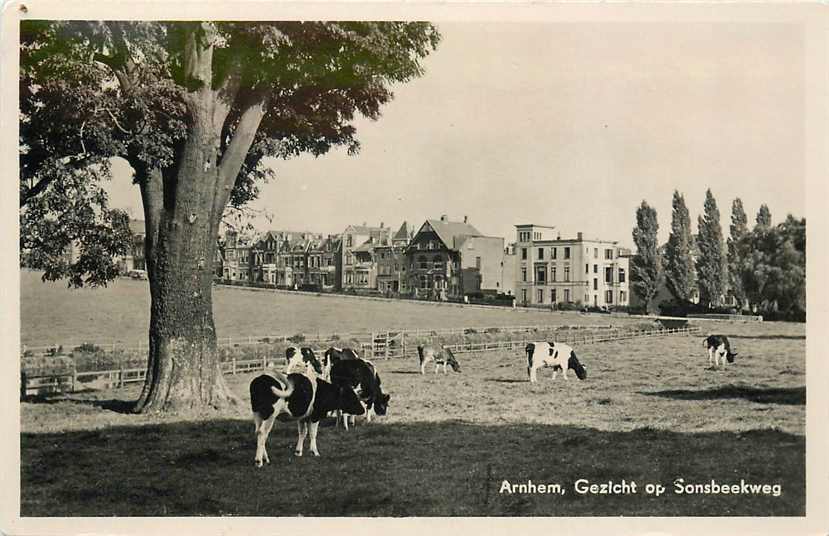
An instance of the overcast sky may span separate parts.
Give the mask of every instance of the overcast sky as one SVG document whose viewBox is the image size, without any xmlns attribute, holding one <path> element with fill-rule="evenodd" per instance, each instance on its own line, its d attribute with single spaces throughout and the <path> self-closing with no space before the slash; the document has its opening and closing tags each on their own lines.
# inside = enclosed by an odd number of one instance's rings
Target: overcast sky
<svg viewBox="0 0 829 536">
<path fill-rule="evenodd" d="M 252 205 L 273 214 L 273 223 L 260 222 L 261 229 L 304 229 L 333 234 L 356 222 L 397 227 L 404 219 L 418 227 L 425 219 L 447 214 L 453 220 L 466 216 L 483 233 L 515 240 L 515 223 L 536 223 L 557 226 L 565 237 L 582 230 L 586 237 L 616 240 L 630 246 L 636 206 L 644 199 L 658 210 L 661 241 L 668 237 L 673 189 L 684 193 L 694 225 L 702 207 L 706 188 L 711 188 L 718 202 L 727 235 L 732 199 L 741 196 L 751 223 L 761 202 L 769 204 L 775 223 L 791 213 L 804 217 L 804 83 L 803 38 L 795 24 L 650 24 L 455 23 L 438 25 L 444 38 L 437 51 L 425 61 L 426 75 L 398 89 L 378 122 L 357 121 L 362 150 L 356 158 L 338 150 L 323 157 L 271 162 L 279 178 L 262 188 L 261 199 Z M 112 186 L 112 206 L 131 207 L 135 217 L 141 217 L 139 192 L 120 177 Z"/>
</svg>

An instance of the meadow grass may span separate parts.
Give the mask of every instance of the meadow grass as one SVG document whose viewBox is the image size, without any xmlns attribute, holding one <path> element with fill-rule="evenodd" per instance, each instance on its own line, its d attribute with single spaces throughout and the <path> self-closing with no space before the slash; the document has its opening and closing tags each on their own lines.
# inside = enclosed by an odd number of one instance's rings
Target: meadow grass
<svg viewBox="0 0 829 536">
<path fill-rule="evenodd" d="M 21 511 L 24 516 L 132 515 L 371 516 L 525 516 L 663 515 L 668 516 L 800 516 L 805 508 L 805 338 L 802 326 L 764 324 L 751 326 L 722 325 L 720 331 L 733 335 L 737 361 L 724 370 L 709 369 L 700 337 L 674 336 L 587 345 L 575 349 L 588 368 L 587 381 L 552 379 L 549 371 L 541 371 L 538 384 L 528 384 L 525 355 L 503 352 L 458 355 L 463 373 L 420 375 L 415 360 L 376 361 L 385 389 L 392 394 L 389 415 L 346 432 L 325 421 L 319 431 L 320 458 L 292 456 L 297 427 L 291 423 L 276 423 L 267 447 L 273 463 L 260 470 L 253 467 L 255 444 L 246 391 L 253 374 L 228 378 L 243 404 L 225 412 L 203 415 L 140 416 L 125 412 L 138 388 L 84 393 L 21 404 Z M 744 495 L 675 495 L 670 484 L 678 477 L 688 482 L 753 483 L 781 484 L 780 497 Z M 638 494 L 614 496 L 576 494 L 572 483 L 581 478 L 596 482 L 623 480 L 664 484 L 669 490 L 660 497 Z M 524 483 L 529 479 L 537 483 L 561 483 L 565 495 L 499 494 L 501 482 Z"/>
</svg>

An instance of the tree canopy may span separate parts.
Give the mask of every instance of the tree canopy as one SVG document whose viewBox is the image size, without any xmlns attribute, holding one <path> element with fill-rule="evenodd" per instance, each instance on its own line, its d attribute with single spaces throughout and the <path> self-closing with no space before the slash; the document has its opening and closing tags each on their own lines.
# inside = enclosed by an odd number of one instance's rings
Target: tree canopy
<svg viewBox="0 0 829 536">
<path fill-rule="evenodd" d="M 691 252 L 693 238 L 691 234 L 690 216 L 683 196 L 676 190 L 673 195 L 671 231 L 665 250 L 664 260 L 665 264 L 665 273 L 667 286 L 672 295 L 681 302 L 690 302 L 695 286 L 694 267 Z"/>
<path fill-rule="evenodd" d="M 643 200 L 636 212 L 636 226 L 633 231 L 633 239 L 638 251 L 632 260 L 631 268 L 632 272 L 631 283 L 633 290 L 644 301 L 646 309 L 657 292 L 662 267 L 658 241 L 658 227 L 657 212 Z"/>
<path fill-rule="evenodd" d="M 727 284 L 726 261 L 719 210 L 712 192 L 708 188 L 706 195 L 703 214 L 698 219 L 698 228 L 697 243 L 699 254 L 696 260 L 697 282 L 700 294 L 700 300 L 703 305 L 710 307 L 718 306 L 725 293 Z"/>
</svg>

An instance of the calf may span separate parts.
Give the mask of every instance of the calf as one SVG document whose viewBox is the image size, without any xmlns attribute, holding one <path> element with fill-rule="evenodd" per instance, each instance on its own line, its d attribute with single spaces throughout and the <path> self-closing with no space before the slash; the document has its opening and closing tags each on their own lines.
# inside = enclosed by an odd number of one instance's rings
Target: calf
<svg viewBox="0 0 829 536">
<path fill-rule="evenodd" d="M 579 362 L 573 349 L 568 345 L 563 343 L 549 342 L 530 342 L 525 347 L 528 363 L 528 373 L 530 382 L 536 382 L 537 379 L 536 374 L 537 369 L 545 367 L 553 367 L 553 380 L 560 369 L 566 381 L 567 378 L 567 369 L 573 369 L 579 380 L 584 380 L 587 376 L 586 368 Z"/>
<path fill-rule="evenodd" d="M 255 462 L 257 467 L 270 462 L 266 449 L 266 443 L 275 419 L 281 415 L 287 415 L 289 420 L 297 420 L 298 439 L 294 454 L 301 457 L 306 434 L 310 431 L 310 449 L 315 456 L 319 456 L 316 440 L 319 421 L 330 411 L 342 411 L 349 414 L 362 415 L 365 410 L 355 392 L 349 387 L 342 385 L 336 386 L 315 377 L 302 374 L 293 373 L 286 376 L 274 371 L 273 375 L 263 374 L 253 379 L 250 385 L 250 393 L 257 443 Z"/>
<path fill-rule="evenodd" d="M 709 366 L 719 366 L 720 359 L 724 368 L 726 366 L 726 362 L 733 363 L 737 354 L 736 352 L 731 352 L 730 344 L 727 337 L 723 335 L 710 335 L 703 340 L 703 345 L 707 348 L 709 359 Z"/>
<path fill-rule="evenodd" d="M 418 351 L 421 375 L 425 374 L 425 367 L 432 360 L 435 364 L 435 375 L 438 371 L 439 365 L 443 365 L 444 374 L 447 374 L 447 365 L 451 367 L 455 372 L 461 373 L 459 364 L 451 350 L 443 346 L 441 350 L 437 350 L 431 346 L 417 346 Z"/>
<path fill-rule="evenodd" d="M 320 362 L 311 348 L 306 347 L 299 348 L 295 346 L 291 346 L 286 349 L 286 367 L 285 374 L 290 374 L 293 369 L 304 366 L 306 373 L 311 369 L 318 375 L 323 375 L 323 369 Z"/>
<path fill-rule="evenodd" d="M 331 373 L 331 384 L 347 387 L 354 390 L 357 394 L 365 409 L 367 423 L 371 421 L 371 413 L 382 416 L 386 414 L 390 395 L 382 392 L 381 379 L 374 366 L 370 361 L 359 359 L 348 359 L 338 361 L 332 364 Z M 348 429 L 347 417 L 344 421 L 344 428 Z"/>
</svg>

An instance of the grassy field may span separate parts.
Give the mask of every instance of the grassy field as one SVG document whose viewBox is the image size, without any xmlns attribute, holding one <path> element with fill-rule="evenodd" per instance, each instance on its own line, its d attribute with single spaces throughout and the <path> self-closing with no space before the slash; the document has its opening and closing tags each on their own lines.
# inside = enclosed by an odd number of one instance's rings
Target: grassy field
<svg viewBox="0 0 829 536">
<path fill-rule="evenodd" d="M 544 311 L 515 311 L 508 309 L 461 307 L 455 305 L 398 301 L 361 300 L 343 296 L 327 295 L 322 296 L 249 290 L 241 288 L 215 287 L 214 292 L 214 317 L 219 337 L 238 337 L 342 332 L 396 328 L 438 328 L 529 325 L 591 324 L 609 324 L 607 316 Z M 93 343 L 146 343 L 149 320 L 149 295 L 146 281 L 118 279 L 105 288 L 67 289 L 64 282 L 42 283 L 39 272 L 21 270 L 21 342 L 30 346 Z M 625 323 L 625 319 L 614 319 L 613 323 Z"/>
<path fill-rule="evenodd" d="M 796 516 L 805 514 L 805 330 L 801 324 L 721 324 L 715 330 L 732 336 L 738 360 L 726 370 L 708 370 L 700 338 L 680 336 L 587 345 L 576 349 L 589 372 L 587 381 L 552 379 L 544 370 L 537 385 L 527 383 L 524 355 L 499 353 L 461 356 L 462 374 L 420 376 L 415 362 L 390 360 L 376 362 L 386 390 L 392 394 L 389 415 L 346 432 L 324 422 L 319 435 L 320 458 L 292 456 L 297 426 L 278 422 L 268 444 L 272 464 L 260 470 L 253 467 L 255 444 L 246 391 L 252 375 L 229 378 L 243 406 L 220 414 L 158 418 L 124 413 L 138 389 L 86 393 L 22 405 L 22 514 L 26 516 L 193 515 L 516 516 L 678 515 L 687 516 Z M 672 483 L 677 477 L 692 482 L 781 484 L 781 496 L 674 494 Z M 636 481 L 640 492 L 627 495 L 581 495 L 572 488 L 578 478 L 598 482 Z M 560 483 L 564 495 L 500 494 L 504 479 L 512 483 Z M 645 483 L 661 483 L 667 491 L 658 497 L 641 492 Z"/>
</svg>

